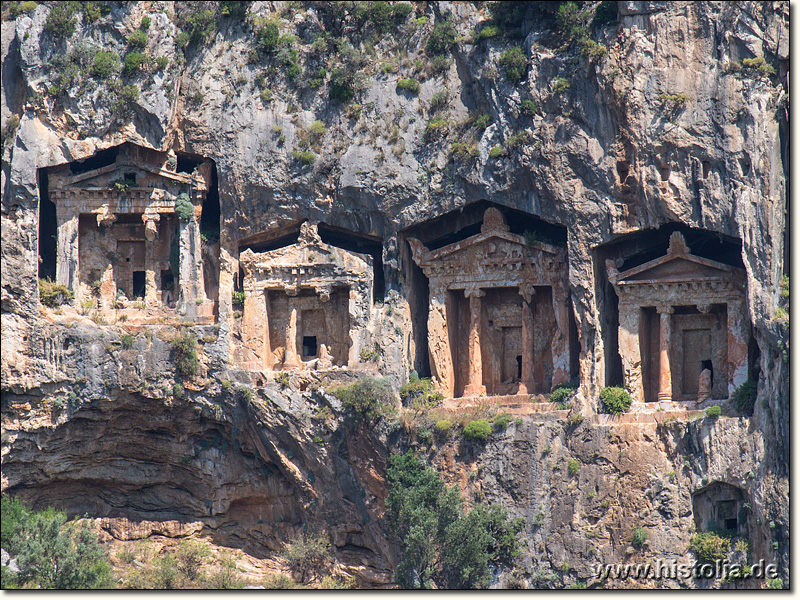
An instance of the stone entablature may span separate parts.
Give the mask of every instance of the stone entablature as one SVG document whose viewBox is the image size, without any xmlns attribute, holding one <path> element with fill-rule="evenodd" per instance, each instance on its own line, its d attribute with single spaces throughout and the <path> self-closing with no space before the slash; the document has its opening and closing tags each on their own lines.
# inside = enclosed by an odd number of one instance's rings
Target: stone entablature
<svg viewBox="0 0 800 600">
<path fill-rule="evenodd" d="M 242 324 L 243 344 L 248 353 L 243 362 L 253 369 L 282 370 L 305 368 L 355 367 L 359 363 L 363 339 L 370 319 L 372 304 L 372 260 L 370 256 L 348 251 L 322 242 L 315 223 L 307 222 L 302 225 L 298 241 L 290 246 L 266 252 L 256 253 L 249 249 L 240 254 L 239 264 L 243 271 L 244 311 Z"/>
<path fill-rule="evenodd" d="M 619 297 L 619 348 L 623 363 L 625 385 L 637 401 L 654 400 L 704 400 L 711 396 L 718 399 L 725 398 L 747 380 L 748 345 L 750 332 L 746 304 L 744 270 L 711 260 L 693 255 L 681 234 L 677 231 L 671 235 L 667 255 L 620 273 L 613 261 L 606 261 L 608 276 Z"/>
<path fill-rule="evenodd" d="M 527 243 L 523 236 L 511 233 L 500 211 L 491 207 L 485 211 L 481 233 L 435 250 L 429 250 L 417 239 L 409 238 L 413 258 L 429 280 L 428 344 L 432 370 L 443 392 L 449 397 L 531 393 L 545 391 L 568 380 L 570 363 L 569 348 L 568 274 L 565 249 L 537 241 Z"/>
<path fill-rule="evenodd" d="M 202 203 L 210 188 L 212 163 L 205 161 L 191 174 L 168 170 L 169 154 L 126 143 L 119 147 L 114 163 L 74 175 L 69 164 L 48 170 L 48 195 L 55 205 L 58 231 L 56 278 L 75 292 L 76 305 L 83 307 L 94 302 L 94 295 L 99 293 L 98 308 L 107 320 L 114 321 L 114 310 L 122 308 L 165 309 L 177 306 L 181 314 L 196 316 L 214 309 L 205 299 L 200 236 L 198 221 L 202 212 Z M 185 192 L 194 206 L 194 220 L 179 223 L 175 211 L 176 199 Z M 170 263 L 170 248 L 177 243 L 178 262 L 177 271 Z"/>
</svg>

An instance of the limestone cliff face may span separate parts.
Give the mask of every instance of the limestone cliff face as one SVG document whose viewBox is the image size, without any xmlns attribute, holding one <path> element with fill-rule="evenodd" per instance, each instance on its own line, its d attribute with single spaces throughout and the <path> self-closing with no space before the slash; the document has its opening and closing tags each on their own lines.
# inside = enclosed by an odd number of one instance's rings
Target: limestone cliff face
<svg viewBox="0 0 800 600">
<path fill-rule="evenodd" d="M 93 24 L 78 13 L 75 33 L 59 41 L 45 27 L 50 5 L 2 22 L 2 293 L 3 487 L 41 504 L 53 503 L 101 517 L 175 523 L 173 531 L 208 529 L 222 541 L 258 554 L 276 550 L 303 521 L 331 530 L 341 562 L 359 571 L 365 584 L 388 584 L 395 555 L 382 520 L 387 449 L 411 443 L 381 431 L 369 436 L 345 430 L 334 399 L 316 388 L 330 383 L 299 374 L 285 390 L 263 372 L 237 370 L 242 335 L 232 297 L 242 242 L 308 220 L 379 241 L 386 296 L 376 303 L 361 345 L 381 344 L 379 362 L 362 365 L 404 382 L 410 369 L 426 370 L 424 307 L 411 265 L 408 230 L 445 214 L 457 224 L 462 207 L 486 200 L 566 228 L 570 294 L 578 340 L 579 401 L 587 419 L 576 429 L 562 422 L 527 417 L 483 449 L 452 442 L 430 452 L 450 480 L 529 519 L 528 583 L 554 586 L 590 577 L 590 563 L 629 558 L 630 531 L 636 524 L 655 532 L 647 556 L 684 556 L 692 517 L 692 494 L 714 481 L 745 489 L 752 509 L 752 555 L 777 561 L 788 583 L 788 327 L 775 318 L 781 274 L 788 273 L 788 2 L 618 2 L 618 22 L 593 30 L 608 55 L 584 56 L 553 41 L 553 21 L 532 16 L 522 22 L 522 39 L 479 39 L 475 32 L 491 18 L 484 3 L 422 2 L 385 37 L 327 11 L 323 3 L 252 2 L 247 19 L 223 16 L 209 42 L 178 48 L 180 3 L 120 2 Z M 220 245 L 217 324 L 194 328 L 202 343 L 201 373 L 182 398 L 172 395 L 171 326 L 136 328 L 133 348 L 123 347 L 120 327 L 97 324 L 71 307 L 58 314 L 41 307 L 37 290 L 41 169 L 80 160 L 125 142 L 214 160 L 220 204 Z M 753 417 L 683 423 L 609 423 L 596 416 L 598 391 L 615 382 L 616 306 L 602 261 L 621 257 L 619 240 L 671 223 L 741 242 L 741 260 L 747 275 L 747 310 L 758 352 L 759 390 Z M 144 52 L 168 65 L 125 76 L 116 84 L 66 72 L 61 57 L 75 58 L 82 44 L 126 54 L 127 40 L 146 14 L 151 20 Z M 292 81 L 288 64 L 253 52 L 256 20 L 278 15 L 281 33 L 294 35 L 301 75 Z M 348 60 L 360 79 L 355 99 L 344 105 L 330 98 L 331 74 L 311 85 L 317 68 L 332 69 Z M 424 50 L 434 27 L 449 18 L 458 37 L 436 72 Z M 515 86 L 504 75 L 501 53 L 519 43 L 527 59 L 526 76 Z M 312 42 L 322 30 L 351 40 L 357 57 L 318 49 Z M 761 56 L 776 74 L 730 67 Z M 583 464 L 573 488 L 562 463 L 573 456 Z M 397 89 L 404 76 L 422 80 L 417 94 Z M 317 410 L 331 404 L 335 420 L 313 419 Z M 236 385 L 255 386 L 254 398 L 236 397 Z M 317 155 L 310 167 L 297 157 L 303 149 Z M 139 93 L 124 100 L 122 88 L 132 84 Z M 469 116 L 490 115 L 482 130 Z M 629 237 L 631 247 L 645 248 L 641 235 Z"/>
</svg>

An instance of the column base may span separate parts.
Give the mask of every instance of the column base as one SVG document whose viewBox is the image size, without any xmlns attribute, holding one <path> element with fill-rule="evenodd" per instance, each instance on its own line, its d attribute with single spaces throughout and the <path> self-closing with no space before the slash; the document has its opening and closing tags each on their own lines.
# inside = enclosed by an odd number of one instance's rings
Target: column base
<svg viewBox="0 0 800 600">
<path fill-rule="evenodd" d="M 486 396 L 486 389 L 484 385 L 468 385 L 463 392 L 462 397 L 469 397 Z"/>
<path fill-rule="evenodd" d="M 522 381 L 519 383 L 518 394 L 523 395 L 521 394 L 526 394 L 530 395 L 535 394 L 535 382 L 531 380 L 529 381 Z"/>
<path fill-rule="evenodd" d="M 658 402 L 659 401 L 672 401 L 672 397 L 671 394 L 669 394 L 659 393 L 657 397 Z"/>
</svg>

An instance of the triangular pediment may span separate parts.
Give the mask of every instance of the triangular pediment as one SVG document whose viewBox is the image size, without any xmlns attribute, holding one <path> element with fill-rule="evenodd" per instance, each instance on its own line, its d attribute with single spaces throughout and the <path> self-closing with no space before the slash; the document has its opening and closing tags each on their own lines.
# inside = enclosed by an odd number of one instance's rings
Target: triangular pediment
<svg viewBox="0 0 800 600">
<path fill-rule="evenodd" d="M 68 185 L 78 187 L 107 187 L 108 180 L 124 179 L 126 174 L 136 172 L 152 174 L 173 182 L 186 183 L 191 183 L 192 177 L 188 174 L 171 172 L 145 163 L 126 161 L 122 161 L 73 176 L 68 179 Z"/>
<path fill-rule="evenodd" d="M 682 236 L 678 233 L 674 233 L 670 241 L 670 246 L 667 254 L 621 273 L 617 277 L 617 283 L 651 282 L 655 281 L 670 282 L 717 279 L 729 279 L 735 272 L 736 268 L 716 261 L 691 254 Z"/>
</svg>

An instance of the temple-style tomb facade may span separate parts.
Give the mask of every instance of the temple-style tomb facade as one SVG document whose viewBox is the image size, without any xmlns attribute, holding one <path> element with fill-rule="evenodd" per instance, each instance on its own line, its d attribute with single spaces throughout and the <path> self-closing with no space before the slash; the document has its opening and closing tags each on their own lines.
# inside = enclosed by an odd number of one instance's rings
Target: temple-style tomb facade
<svg viewBox="0 0 800 600">
<path fill-rule="evenodd" d="M 629 390 L 636 401 L 645 402 L 669 400 L 698 401 L 726 398 L 748 378 L 748 347 L 750 328 L 746 305 L 745 270 L 693 255 L 679 231 L 671 235 L 667 255 L 619 273 L 613 261 L 606 262 L 609 278 L 619 296 L 619 344 L 623 365 L 625 387 Z"/>
<path fill-rule="evenodd" d="M 315 223 L 307 222 L 302 224 L 297 243 L 275 250 L 257 253 L 247 248 L 240 256 L 240 266 L 244 272 L 243 285 L 245 295 L 242 328 L 244 352 L 241 363 L 260 370 L 285 370 L 357 366 L 360 359 L 361 333 L 366 331 L 372 307 L 372 257 L 322 243 Z"/>
<path fill-rule="evenodd" d="M 568 278 L 565 249 L 537 241 L 527 242 L 523 236 L 511 233 L 500 211 L 493 207 L 485 211 L 480 233 L 434 250 L 429 250 L 417 239 L 409 238 L 413 259 L 421 268 L 429 281 L 428 344 L 432 372 L 448 397 L 549 393 L 554 386 L 568 381 L 570 368 Z"/>
</svg>

